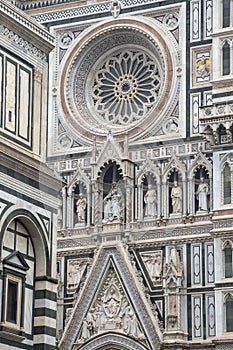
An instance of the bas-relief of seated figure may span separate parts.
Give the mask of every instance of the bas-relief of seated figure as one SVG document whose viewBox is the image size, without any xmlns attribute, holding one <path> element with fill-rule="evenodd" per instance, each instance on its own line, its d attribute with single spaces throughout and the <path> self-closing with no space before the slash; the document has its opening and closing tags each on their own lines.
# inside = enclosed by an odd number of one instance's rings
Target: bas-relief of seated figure
<svg viewBox="0 0 233 350">
<path fill-rule="evenodd" d="M 104 199 L 104 216 L 103 223 L 106 223 L 116 221 L 121 221 L 122 219 L 122 201 L 123 199 L 121 194 L 117 186 L 114 186 L 107 195 Z"/>
</svg>

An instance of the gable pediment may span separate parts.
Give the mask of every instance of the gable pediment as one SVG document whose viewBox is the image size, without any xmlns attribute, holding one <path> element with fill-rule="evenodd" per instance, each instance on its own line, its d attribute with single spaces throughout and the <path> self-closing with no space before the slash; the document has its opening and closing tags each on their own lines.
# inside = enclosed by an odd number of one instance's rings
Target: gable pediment
<svg viewBox="0 0 233 350">
<path fill-rule="evenodd" d="M 149 349 L 158 348 L 162 338 L 162 334 L 156 318 L 149 305 L 139 282 L 135 277 L 134 271 L 129 258 L 126 253 L 122 244 L 119 243 L 114 246 L 103 246 L 100 250 L 94 262 L 83 289 L 80 293 L 73 310 L 72 314 L 60 343 L 60 349 L 72 350 L 75 343 L 78 347 L 88 342 L 97 337 L 110 332 L 115 332 L 120 336 L 133 338 Z"/>
<path fill-rule="evenodd" d="M 24 271 L 26 271 L 30 268 L 29 267 L 23 256 L 19 251 L 15 251 L 6 257 L 3 261 L 4 265 L 8 265 L 12 267 L 20 269 Z"/>
</svg>

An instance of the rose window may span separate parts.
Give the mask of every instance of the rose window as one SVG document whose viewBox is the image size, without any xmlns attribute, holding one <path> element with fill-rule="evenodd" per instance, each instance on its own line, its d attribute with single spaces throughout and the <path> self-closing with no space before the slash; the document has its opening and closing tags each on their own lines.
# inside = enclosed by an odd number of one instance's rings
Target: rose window
<svg viewBox="0 0 233 350">
<path fill-rule="evenodd" d="M 156 63 L 148 54 L 136 51 L 127 50 L 122 53 L 116 54 L 109 58 L 101 66 L 94 77 L 92 88 L 92 103 L 97 114 L 104 122 L 112 124 L 125 125 L 136 121 L 142 119 L 156 102 L 158 98 L 161 80 L 158 68 Z"/>
</svg>

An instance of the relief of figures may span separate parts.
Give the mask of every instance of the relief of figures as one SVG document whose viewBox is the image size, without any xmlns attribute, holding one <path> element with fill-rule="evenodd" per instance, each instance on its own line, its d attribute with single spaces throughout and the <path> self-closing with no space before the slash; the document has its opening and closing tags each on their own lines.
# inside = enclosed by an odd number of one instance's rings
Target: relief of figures
<svg viewBox="0 0 233 350">
<path fill-rule="evenodd" d="M 70 260 L 68 263 L 67 286 L 67 292 L 74 292 L 74 291 L 77 287 L 79 284 L 87 264 L 87 261 Z"/>
<path fill-rule="evenodd" d="M 122 331 L 122 332 L 138 339 L 144 338 L 140 328 L 140 325 L 136 314 L 129 302 L 114 270 L 110 269 L 109 273 L 106 277 L 105 281 L 92 307 L 91 307 L 83 321 L 79 342 L 83 342 L 92 336 L 98 334 L 102 331 L 115 330 Z"/>
<path fill-rule="evenodd" d="M 157 283 L 161 281 L 162 265 L 162 251 L 158 251 L 154 252 L 141 254 L 142 259 L 147 269 L 149 275 L 153 283 Z"/>
</svg>

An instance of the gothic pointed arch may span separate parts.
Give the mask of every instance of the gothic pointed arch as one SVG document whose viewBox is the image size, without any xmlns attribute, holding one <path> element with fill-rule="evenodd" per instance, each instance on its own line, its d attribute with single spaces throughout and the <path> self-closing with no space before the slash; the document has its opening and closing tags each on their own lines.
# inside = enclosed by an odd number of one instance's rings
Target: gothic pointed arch
<svg viewBox="0 0 233 350">
<path fill-rule="evenodd" d="M 182 180 L 183 182 L 186 178 L 186 168 L 184 163 L 174 154 L 173 154 L 170 160 L 165 167 L 163 173 L 163 182 L 166 182 L 171 173 L 176 170 L 177 171 L 181 174 Z"/>
<path fill-rule="evenodd" d="M 189 170 L 188 171 L 188 177 L 190 180 L 193 176 L 194 177 L 196 170 L 201 167 L 205 168 L 207 171 L 210 179 L 211 177 L 212 179 L 212 164 L 210 160 L 200 151 L 199 151 L 194 160 Z"/>
<path fill-rule="evenodd" d="M 78 167 L 76 171 L 73 175 L 71 180 L 67 185 L 68 192 L 73 190 L 78 183 L 82 183 L 86 189 L 87 192 L 89 189 L 90 184 L 91 186 L 91 182 L 90 180 L 82 169 L 81 167 Z"/>
<path fill-rule="evenodd" d="M 142 166 L 137 173 L 137 177 L 136 180 L 138 185 L 140 185 L 143 181 L 146 175 L 147 174 L 149 173 L 155 177 L 157 182 L 160 182 L 160 176 L 161 172 L 160 170 L 154 162 L 149 158 L 148 157 Z"/>
<path fill-rule="evenodd" d="M 106 337 L 108 333 L 114 330 L 120 339 L 124 339 L 121 349 L 150 349 L 159 348 L 162 338 L 162 334 L 155 316 L 149 306 L 140 284 L 133 276 L 133 268 L 129 258 L 121 242 L 113 245 L 103 245 L 98 252 L 94 263 L 91 268 L 90 274 L 83 288 L 80 293 L 75 305 L 70 319 L 59 346 L 60 350 L 72 350 L 74 344 L 80 344 L 86 350 L 85 344 L 94 341 L 95 336 L 99 334 Z M 101 328 L 101 323 L 95 321 L 95 327 L 100 327 L 91 334 L 86 326 L 90 324 L 92 319 L 99 320 L 101 312 L 105 317 L 104 327 Z M 136 344 L 141 344 L 141 348 L 136 346 Z M 94 346 L 89 349 L 97 348 Z M 127 347 L 131 342 L 132 345 Z"/>
<path fill-rule="evenodd" d="M 113 137 L 113 136 L 110 131 L 108 135 L 107 134 L 107 139 L 104 144 L 102 149 L 99 154 L 96 160 L 96 162 L 93 166 L 94 173 L 93 180 L 97 180 L 101 175 L 102 171 L 106 166 L 109 162 L 115 162 L 119 165 L 122 170 L 123 168 L 123 162 L 122 160 L 124 156 L 123 154 L 123 150 Z"/>
<path fill-rule="evenodd" d="M 120 335 L 113 332 L 109 332 L 108 334 L 105 334 L 95 338 L 86 344 L 82 345 L 84 346 L 79 347 L 79 350 L 99 350 L 97 349 L 106 350 L 110 350 L 108 349 L 115 350 L 148 350 L 148 347 L 147 347 L 140 343 L 135 341 L 135 339 L 132 339 L 123 335 Z"/>
</svg>

